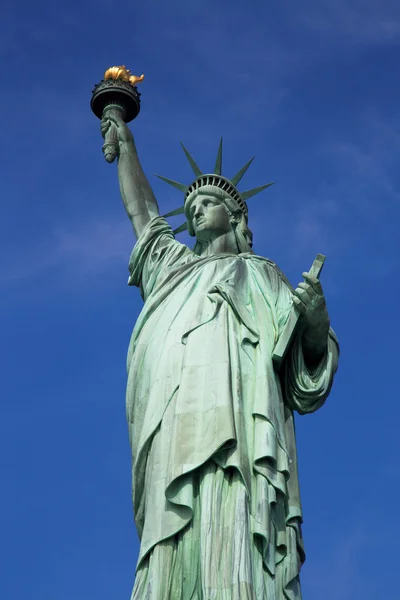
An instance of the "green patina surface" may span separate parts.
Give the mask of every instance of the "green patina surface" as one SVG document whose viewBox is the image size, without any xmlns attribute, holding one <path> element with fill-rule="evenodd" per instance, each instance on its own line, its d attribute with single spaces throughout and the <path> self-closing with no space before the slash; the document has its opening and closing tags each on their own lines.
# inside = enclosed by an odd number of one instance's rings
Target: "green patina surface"
<svg viewBox="0 0 400 600">
<path fill-rule="evenodd" d="M 141 545 L 132 600 L 297 600 L 301 598 L 299 574 L 304 555 L 301 528 L 302 516 L 299 492 L 293 410 L 305 415 L 320 408 L 329 394 L 338 359 L 338 343 L 331 328 L 317 269 L 303 274 L 304 281 L 294 290 L 276 265 L 252 252 L 252 238 L 244 208 L 232 190 L 224 191 L 221 182 L 211 180 L 181 189 L 185 195 L 183 212 L 189 232 L 197 238 L 193 250 L 178 241 L 166 220 L 160 215 L 157 201 L 141 168 L 131 132 L 117 113 L 109 113 L 102 123 L 103 136 L 112 126 L 118 142 L 118 173 L 122 198 L 137 239 L 129 264 L 129 284 L 139 288 L 145 304 L 133 331 L 127 359 L 128 379 L 126 405 L 132 455 L 133 503 Z M 287 351 L 280 353 L 279 370 L 273 354 L 292 319 L 296 327 Z M 221 151 L 215 167 L 221 173 Z"/>
</svg>

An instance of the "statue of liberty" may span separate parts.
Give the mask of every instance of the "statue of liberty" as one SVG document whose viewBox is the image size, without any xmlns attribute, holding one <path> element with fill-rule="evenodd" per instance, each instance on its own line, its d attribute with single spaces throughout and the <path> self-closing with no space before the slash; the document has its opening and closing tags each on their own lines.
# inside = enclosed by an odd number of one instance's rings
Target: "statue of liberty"
<svg viewBox="0 0 400 600">
<path fill-rule="evenodd" d="M 274 262 L 253 253 L 246 200 L 269 185 L 240 193 L 237 186 L 250 162 L 230 180 L 222 175 L 222 142 L 219 148 L 213 174 L 203 174 L 189 153 L 184 149 L 196 177 L 189 186 L 161 177 L 183 193 L 184 206 L 165 216 L 183 214 L 187 221 L 174 232 L 160 212 L 154 194 L 142 170 L 131 131 L 117 112 L 104 115 L 101 128 L 104 136 L 112 125 L 116 128 L 118 144 L 118 175 L 123 202 L 137 240 L 129 261 L 129 285 L 138 287 L 145 304 L 133 330 L 127 358 L 128 376 L 126 406 L 132 457 L 132 492 L 135 520 L 141 544 L 131 600 L 295 600 L 301 599 L 299 574 L 304 558 L 293 411 L 309 414 L 321 407 L 329 393 L 337 367 L 338 345 L 330 324 L 321 284 L 312 272 L 303 273 L 304 281 L 294 290 Z M 299 326 L 279 369 L 274 365 L 273 350 L 293 310 L 299 314 Z M 193 250 L 178 241 L 174 234 L 186 228 L 196 240 Z"/>
</svg>

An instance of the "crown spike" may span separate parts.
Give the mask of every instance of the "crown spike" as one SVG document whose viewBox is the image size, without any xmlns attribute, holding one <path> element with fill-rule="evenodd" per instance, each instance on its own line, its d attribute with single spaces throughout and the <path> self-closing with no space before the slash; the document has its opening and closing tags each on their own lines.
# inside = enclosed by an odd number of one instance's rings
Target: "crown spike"
<svg viewBox="0 0 400 600">
<path fill-rule="evenodd" d="M 154 175 L 158 177 L 158 178 L 169 184 L 177 189 L 182 192 L 185 193 L 187 192 L 188 186 L 185 185 L 176 181 L 172 180 L 160 175 L 156 174 Z"/>
<path fill-rule="evenodd" d="M 240 181 L 247 170 L 253 161 L 255 157 L 253 156 L 231 180 L 232 184 L 236 186 Z"/>
<path fill-rule="evenodd" d="M 188 226 L 187 221 L 180 226 L 174 230 L 173 231 L 174 234 L 177 234 L 182 232 L 188 229 Z"/>
<path fill-rule="evenodd" d="M 216 161 L 214 169 L 214 173 L 217 175 L 222 175 L 222 146 L 223 140 L 221 136 L 217 154 Z"/>
<path fill-rule="evenodd" d="M 162 216 L 165 218 L 169 218 L 170 217 L 179 215 L 184 213 L 184 206 L 182 206 Z"/>
<path fill-rule="evenodd" d="M 241 193 L 242 198 L 246 201 L 249 198 L 257 194 L 274 184 L 276 182 L 272 182 L 267 184 L 266 184 Z"/>
<path fill-rule="evenodd" d="M 203 174 L 190 154 L 185 147 L 182 142 L 180 142 L 186 156 L 190 164 L 192 169 L 196 176 L 197 177 L 201 176 Z"/>
</svg>

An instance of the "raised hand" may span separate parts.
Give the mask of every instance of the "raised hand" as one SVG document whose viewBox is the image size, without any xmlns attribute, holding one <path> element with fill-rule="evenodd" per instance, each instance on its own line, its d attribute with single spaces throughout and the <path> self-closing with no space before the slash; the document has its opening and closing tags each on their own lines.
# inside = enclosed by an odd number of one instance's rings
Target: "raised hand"
<svg viewBox="0 0 400 600">
<path fill-rule="evenodd" d="M 133 136 L 127 124 L 123 120 L 119 112 L 111 109 L 106 112 L 101 122 L 101 133 L 104 139 L 111 127 L 115 127 L 116 135 L 118 140 L 120 151 L 126 146 L 134 145 Z"/>
</svg>

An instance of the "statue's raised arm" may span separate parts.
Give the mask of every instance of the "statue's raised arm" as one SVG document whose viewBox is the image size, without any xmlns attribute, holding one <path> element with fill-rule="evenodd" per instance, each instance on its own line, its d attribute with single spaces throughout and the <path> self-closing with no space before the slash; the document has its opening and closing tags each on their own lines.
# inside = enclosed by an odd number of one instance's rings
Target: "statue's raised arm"
<svg viewBox="0 0 400 600">
<path fill-rule="evenodd" d="M 116 128 L 119 148 L 118 153 L 118 173 L 121 195 L 127 213 L 132 223 L 137 238 L 151 219 L 159 214 L 158 204 L 151 187 L 144 173 L 139 160 L 133 136 L 129 128 L 117 111 L 108 111 L 101 121 L 101 131 L 104 138 L 113 123 Z"/>
</svg>

